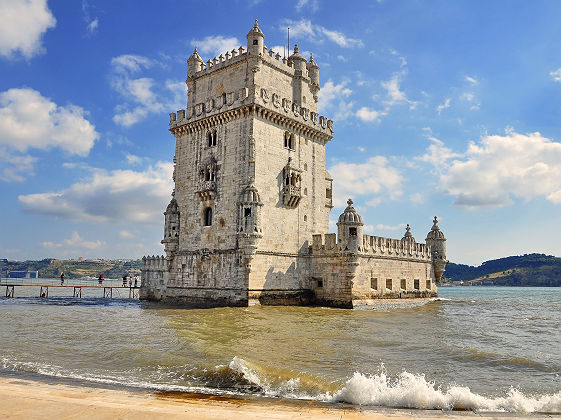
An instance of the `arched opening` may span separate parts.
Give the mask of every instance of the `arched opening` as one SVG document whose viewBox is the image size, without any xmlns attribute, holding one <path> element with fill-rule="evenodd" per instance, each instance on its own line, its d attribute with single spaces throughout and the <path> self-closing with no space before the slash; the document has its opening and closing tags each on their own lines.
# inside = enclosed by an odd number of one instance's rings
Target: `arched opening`
<svg viewBox="0 0 561 420">
<path fill-rule="evenodd" d="M 212 224 L 213 213 L 211 207 L 207 207 L 205 210 L 204 215 L 204 226 L 211 226 Z"/>
</svg>

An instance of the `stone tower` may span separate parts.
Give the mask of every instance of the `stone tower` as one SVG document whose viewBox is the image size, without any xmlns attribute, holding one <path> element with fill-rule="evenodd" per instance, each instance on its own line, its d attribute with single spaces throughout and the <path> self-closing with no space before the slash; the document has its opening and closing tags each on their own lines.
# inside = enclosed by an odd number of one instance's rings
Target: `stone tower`
<svg viewBox="0 0 561 420">
<path fill-rule="evenodd" d="M 187 61 L 187 109 L 170 114 L 170 130 L 176 138 L 174 178 L 175 185 L 174 196 L 166 213 L 165 245 L 167 269 L 161 295 L 177 294 L 178 299 L 188 287 L 206 307 L 207 300 L 235 300 L 245 305 L 249 299 L 275 299 L 274 289 L 283 288 L 282 299 L 302 295 L 308 274 L 307 263 L 299 258 L 306 253 L 314 233 L 327 231 L 331 200 L 331 179 L 325 168 L 325 145 L 332 138 L 333 122 L 318 116 L 319 68 L 311 56 L 309 62 L 301 55 L 296 44 L 293 55 L 285 59 L 264 45 L 265 36 L 256 22 L 247 35 L 247 46 L 232 50 L 204 62 L 196 49 Z M 178 229 L 179 237 L 169 236 L 170 229 Z"/>
</svg>

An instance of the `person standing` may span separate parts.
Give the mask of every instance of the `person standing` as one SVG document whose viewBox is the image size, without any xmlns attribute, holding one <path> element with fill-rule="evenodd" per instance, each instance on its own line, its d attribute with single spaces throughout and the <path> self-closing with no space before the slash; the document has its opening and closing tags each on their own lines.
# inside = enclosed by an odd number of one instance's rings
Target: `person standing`
<svg viewBox="0 0 561 420">
<path fill-rule="evenodd" d="M 123 287 L 126 287 L 127 280 L 127 276 L 126 273 L 123 277 Z"/>
<path fill-rule="evenodd" d="M 101 285 L 102 285 L 103 280 L 104 278 L 103 274 L 100 274 L 98 280 L 98 284 Z"/>
<path fill-rule="evenodd" d="M 134 279 L 134 286 L 136 289 L 138 282 L 138 276 L 135 276 Z"/>
<path fill-rule="evenodd" d="M 63 271 L 60 276 L 61 281 L 61 285 L 64 285 L 64 281 L 65 275 Z"/>
</svg>

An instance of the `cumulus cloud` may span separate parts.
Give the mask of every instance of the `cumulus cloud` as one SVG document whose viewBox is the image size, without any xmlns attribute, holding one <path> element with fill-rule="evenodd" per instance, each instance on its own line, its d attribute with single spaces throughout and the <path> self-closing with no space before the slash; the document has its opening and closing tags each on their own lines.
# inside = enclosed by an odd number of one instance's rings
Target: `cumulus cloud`
<svg viewBox="0 0 561 420">
<path fill-rule="evenodd" d="M 353 102 L 344 100 L 351 95 L 352 91 L 348 86 L 348 80 L 343 80 L 340 84 L 335 84 L 330 78 L 322 88 L 319 94 L 318 107 L 320 113 L 335 112 L 334 117 L 339 121 L 343 121 L 352 115 Z"/>
<path fill-rule="evenodd" d="M 0 144 L 23 153 L 31 148 L 46 149 L 58 147 L 69 153 L 84 156 L 88 154 L 99 136 L 92 124 L 84 118 L 85 111 L 81 107 L 73 105 L 59 106 L 33 89 L 25 88 L 21 89 L 10 89 L 0 94 Z"/>
<path fill-rule="evenodd" d="M 108 171 L 100 169 L 94 169 L 88 178 L 74 184 L 65 190 L 23 195 L 17 197 L 27 212 L 52 216 L 66 219 L 95 221 L 100 222 L 115 221 L 124 221 L 153 224 L 161 223 L 162 212 L 170 198 L 173 187 L 172 176 L 174 164 L 161 162 L 143 171 L 123 170 Z"/>
<path fill-rule="evenodd" d="M 18 54 L 28 59 L 44 51 L 42 44 L 42 37 L 45 32 L 56 25 L 56 20 L 49 9 L 46 0 L 22 0 L 18 1 L 10 0 L 0 0 L 0 55 L 8 58 L 12 58 Z"/>
<path fill-rule="evenodd" d="M 329 172 L 333 175 L 334 181 L 334 207 L 343 207 L 348 197 L 364 196 L 368 200 L 367 205 L 376 205 L 381 197 L 386 198 L 395 199 L 402 195 L 402 186 L 404 179 L 400 172 L 396 167 L 392 166 L 386 157 L 380 156 L 374 156 L 362 163 L 358 163 L 338 162 L 329 168 Z"/>
<path fill-rule="evenodd" d="M 51 241 L 42 242 L 42 246 L 48 248 L 72 248 L 67 250 L 71 252 L 76 249 L 84 249 L 91 250 L 98 249 L 105 246 L 106 242 L 98 240 L 96 241 L 89 241 L 82 238 L 78 233 L 79 232 L 74 231 L 71 236 L 71 238 L 65 239 L 60 243 L 51 242 Z"/>
<path fill-rule="evenodd" d="M 112 88 L 121 95 L 125 102 L 116 106 L 113 121 L 117 124 L 128 127 L 137 123 L 142 120 L 150 114 L 162 112 L 169 107 L 175 107 L 179 102 L 180 97 L 185 97 L 185 83 L 168 80 L 163 83 L 158 83 L 151 77 L 136 77 L 136 74 L 147 70 L 159 64 L 157 61 L 138 55 L 125 54 L 111 59 L 111 75 L 110 79 Z"/>
<path fill-rule="evenodd" d="M 190 42 L 193 47 L 197 47 L 200 54 L 209 54 L 213 56 L 218 56 L 234 49 L 238 49 L 241 44 L 237 37 L 227 37 L 220 35 L 216 35 L 214 36 L 207 36 L 200 40 L 193 40 Z"/>
<path fill-rule="evenodd" d="M 436 173 L 440 173 L 448 167 L 450 159 L 461 156 L 454 152 L 449 148 L 444 145 L 444 142 L 429 134 L 426 136 L 431 143 L 423 155 L 415 158 L 417 160 L 431 164 L 434 168 Z"/>
<path fill-rule="evenodd" d="M 0 147 L 0 180 L 7 182 L 21 182 L 25 181 L 26 177 L 33 175 L 34 164 L 38 159 L 28 154 L 11 153 L 6 147 Z"/>
<path fill-rule="evenodd" d="M 461 158 L 453 160 L 440 176 L 441 187 L 447 193 L 456 197 L 455 204 L 460 207 L 471 209 L 506 206 L 513 203 L 513 197 L 528 200 L 538 197 L 543 197 L 555 203 L 561 203 L 561 144 L 544 137 L 539 133 L 521 134 L 510 131 L 505 136 L 496 135 L 486 136 L 478 143 L 471 143 Z"/>
<path fill-rule="evenodd" d="M 327 40 L 334 43 L 343 48 L 356 48 L 363 47 L 364 43 L 359 39 L 353 39 L 338 31 L 328 29 L 320 25 L 314 24 L 309 20 L 305 19 L 302 19 L 298 21 L 284 20 L 281 29 L 285 31 L 286 27 L 290 27 L 290 32 L 293 39 L 302 39 L 311 40 L 312 42 L 321 43 Z"/>
<path fill-rule="evenodd" d="M 357 111 L 356 116 L 363 121 L 368 122 L 377 122 L 379 121 L 381 117 L 387 115 L 387 111 L 378 111 L 374 109 L 366 107 L 362 107 Z"/>
</svg>

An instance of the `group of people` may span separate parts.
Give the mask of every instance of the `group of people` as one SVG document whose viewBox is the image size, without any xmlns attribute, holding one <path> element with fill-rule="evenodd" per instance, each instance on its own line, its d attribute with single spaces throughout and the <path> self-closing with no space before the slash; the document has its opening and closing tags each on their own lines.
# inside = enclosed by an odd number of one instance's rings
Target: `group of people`
<svg viewBox="0 0 561 420">
<path fill-rule="evenodd" d="M 129 287 L 138 287 L 138 276 L 133 276 L 135 277 L 127 276 L 126 273 L 123 277 L 123 287 L 126 287 L 127 285 L 127 279 Z M 133 280 L 134 282 L 134 286 L 133 285 Z"/>
<path fill-rule="evenodd" d="M 138 276 L 127 276 L 126 273 L 123 277 L 123 287 L 127 287 L 127 282 L 129 287 L 138 287 Z M 98 278 L 98 284 L 101 286 L 104 280 L 104 274 L 100 274 Z M 64 272 L 61 272 L 60 277 L 61 281 L 61 285 L 64 285 L 65 277 L 65 276 Z"/>
</svg>

